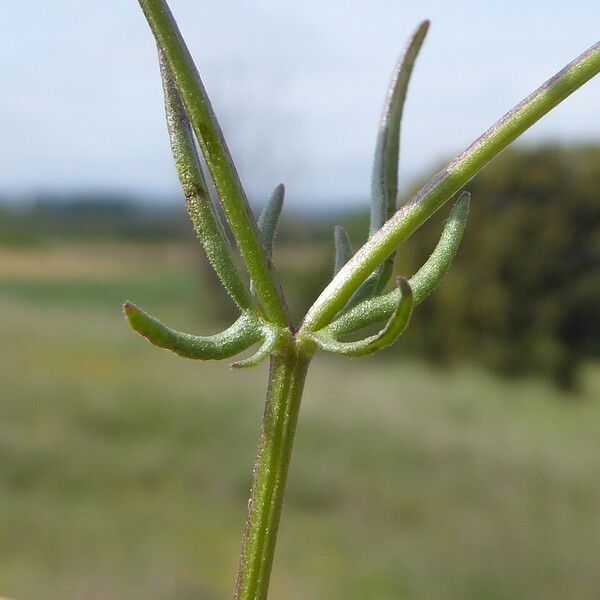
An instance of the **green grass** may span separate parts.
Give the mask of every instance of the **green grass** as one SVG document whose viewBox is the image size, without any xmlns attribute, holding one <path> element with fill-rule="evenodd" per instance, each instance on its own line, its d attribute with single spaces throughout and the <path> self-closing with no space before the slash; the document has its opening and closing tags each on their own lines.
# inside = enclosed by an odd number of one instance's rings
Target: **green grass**
<svg viewBox="0 0 600 600">
<path fill-rule="evenodd" d="M 208 600 L 230 597 L 262 404 L 265 368 L 233 373 L 223 364 L 188 362 L 156 349 L 128 331 L 118 304 L 127 297 L 181 326 L 207 331 L 197 307 L 203 294 L 189 264 L 154 255 L 125 274 L 117 261 L 113 278 L 109 267 L 85 275 L 58 269 L 0 275 L 0 594 L 22 600 L 52 599 L 69 600 Z M 300 423 L 272 585 L 272 597 L 289 600 L 506 599 L 582 600 L 596 597 L 600 588 L 600 405 L 600 370 L 590 367 L 580 395 L 565 396 L 542 381 L 505 382 L 466 367 L 452 372 L 436 371 L 417 363 L 386 359 L 354 361 L 319 356 L 310 375 Z"/>
</svg>

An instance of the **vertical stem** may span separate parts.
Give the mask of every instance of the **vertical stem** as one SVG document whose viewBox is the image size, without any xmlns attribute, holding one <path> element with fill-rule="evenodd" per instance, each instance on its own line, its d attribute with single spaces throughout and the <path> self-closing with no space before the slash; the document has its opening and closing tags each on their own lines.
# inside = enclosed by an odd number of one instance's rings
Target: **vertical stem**
<svg viewBox="0 0 600 600">
<path fill-rule="evenodd" d="M 310 357 L 303 354 L 297 343 L 290 343 L 289 347 L 281 354 L 272 355 L 265 409 L 254 468 L 254 479 L 249 503 L 238 572 L 235 594 L 235 600 L 266 600 L 287 477 L 300 404 Z"/>
</svg>

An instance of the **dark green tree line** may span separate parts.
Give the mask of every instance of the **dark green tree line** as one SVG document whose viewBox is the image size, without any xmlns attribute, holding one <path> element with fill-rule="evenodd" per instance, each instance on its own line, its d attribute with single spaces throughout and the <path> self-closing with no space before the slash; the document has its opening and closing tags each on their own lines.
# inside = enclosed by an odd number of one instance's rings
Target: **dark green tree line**
<svg viewBox="0 0 600 600">
<path fill-rule="evenodd" d="M 420 323 L 410 341 L 412 348 L 437 361 L 445 363 L 469 359 L 509 374 L 540 373 L 551 377 L 563 387 L 575 385 L 578 366 L 584 361 L 598 357 L 600 347 L 598 309 L 600 294 L 600 146 L 586 146 L 570 148 L 549 145 L 539 148 L 518 148 L 507 151 L 467 186 L 473 197 L 470 219 L 461 250 L 451 274 L 424 305 L 418 316 Z M 434 222 L 410 242 L 410 250 L 400 257 L 397 266 L 398 272 L 410 272 L 433 247 L 442 219 L 439 214 Z"/>
</svg>

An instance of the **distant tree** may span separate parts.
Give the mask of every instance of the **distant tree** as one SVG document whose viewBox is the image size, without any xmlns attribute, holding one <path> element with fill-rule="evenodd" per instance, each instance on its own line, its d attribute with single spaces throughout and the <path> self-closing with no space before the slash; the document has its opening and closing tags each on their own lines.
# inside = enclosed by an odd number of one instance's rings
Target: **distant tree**
<svg viewBox="0 0 600 600">
<path fill-rule="evenodd" d="M 562 387 L 572 387 L 576 382 L 577 369 L 583 360 L 599 357 L 598 299 L 600 295 L 600 146 L 564 147 L 550 145 L 539 148 L 518 148 L 507 151 L 467 186 L 473 196 L 470 220 L 460 254 L 449 276 L 418 312 L 420 326 L 412 329 L 417 334 L 409 339 L 411 346 L 437 361 L 475 360 L 507 374 L 541 373 L 551 377 Z M 413 266 L 420 263 L 433 246 L 441 221 L 440 216 L 408 245 L 397 266 L 399 272 L 410 273 Z"/>
</svg>

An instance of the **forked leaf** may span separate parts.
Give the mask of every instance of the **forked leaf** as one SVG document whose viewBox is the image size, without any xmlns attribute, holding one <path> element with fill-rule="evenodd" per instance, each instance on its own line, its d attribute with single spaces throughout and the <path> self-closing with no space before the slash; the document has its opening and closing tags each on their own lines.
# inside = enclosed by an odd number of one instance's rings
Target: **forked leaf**
<svg viewBox="0 0 600 600">
<path fill-rule="evenodd" d="M 344 265 L 354 254 L 350 238 L 345 229 L 341 225 L 336 225 L 334 229 L 335 255 L 334 275 L 337 274 Z"/>
<path fill-rule="evenodd" d="M 369 236 L 377 232 L 394 213 L 397 207 L 401 124 L 404 105 L 409 84 L 415 62 L 428 30 L 430 21 L 423 21 L 409 39 L 408 43 L 397 64 L 386 100 L 380 125 L 376 147 L 373 167 L 371 189 L 372 194 Z M 386 285 L 393 270 L 394 255 L 392 255 L 373 273 L 362 294 L 358 295 L 355 301 L 380 293 Z"/>
<path fill-rule="evenodd" d="M 264 246 L 270 257 L 273 253 L 274 243 L 278 225 L 282 210 L 285 192 L 285 185 L 279 184 L 272 193 L 261 214 L 258 221 L 258 226 Z"/>
<path fill-rule="evenodd" d="M 399 277 L 397 281 L 400 296 L 394 311 L 383 329 L 376 334 L 359 341 L 351 342 L 343 342 L 339 341 L 326 331 L 315 333 L 312 337 L 318 347 L 326 351 L 352 356 L 360 356 L 373 353 L 394 343 L 407 327 L 413 307 L 413 295 L 410 285 L 406 279 Z"/>
<path fill-rule="evenodd" d="M 285 192 L 285 188 L 283 184 L 279 184 L 275 189 L 266 204 L 258 220 L 258 225 L 264 247 L 270 257 L 272 257 L 274 248 L 274 243 L 278 225 L 282 210 Z M 253 296 L 257 293 L 253 282 L 251 280 L 250 287 L 250 291 Z"/>
<path fill-rule="evenodd" d="M 257 319 L 249 315 L 243 315 L 226 330 L 218 334 L 210 336 L 197 336 L 172 329 L 130 302 L 126 302 L 123 307 L 127 319 L 131 327 L 138 333 L 148 339 L 153 345 L 170 350 L 185 358 L 204 360 L 218 360 L 232 357 L 260 341 L 263 335 L 261 324 Z"/>
<path fill-rule="evenodd" d="M 406 47 L 397 63 L 389 90 L 387 95 L 379 130 L 375 153 L 372 176 L 372 200 L 370 226 L 370 235 L 374 234 L 392 215 L 395 211 L 398 192 L 398 174 L 401 122 L 406 95 L 415 62 L 428 30 L 430 22 L 426 20 L 422 22 L 409 39 Z"/>
</svg>

